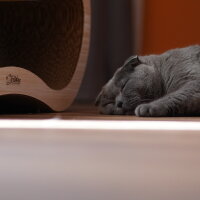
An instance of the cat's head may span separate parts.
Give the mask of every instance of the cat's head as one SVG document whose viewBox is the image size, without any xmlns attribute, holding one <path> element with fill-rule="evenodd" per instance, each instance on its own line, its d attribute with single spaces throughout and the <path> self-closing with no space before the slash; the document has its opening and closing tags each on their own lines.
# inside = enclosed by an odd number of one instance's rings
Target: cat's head
<svg viewBox="0 0 200 200">
<path fill-rule="evenodd" d="M 148 64 L 143 64 L 138 56 L 133 56 L 128 59 L 121 68 L 116 71 L 113 77 L 109 81 L 102 89 L 96 100 L 96 106 L 98 106 L 99 110 L 102 114 L 113 114 L 117 115 L 134 114 L 135 109 L 138 105 L 152 101 L 155 97 L 155 93 L 154 88 L 156 83 L 155 78 L 155 70 L 154 66 Z"/>
</svg>

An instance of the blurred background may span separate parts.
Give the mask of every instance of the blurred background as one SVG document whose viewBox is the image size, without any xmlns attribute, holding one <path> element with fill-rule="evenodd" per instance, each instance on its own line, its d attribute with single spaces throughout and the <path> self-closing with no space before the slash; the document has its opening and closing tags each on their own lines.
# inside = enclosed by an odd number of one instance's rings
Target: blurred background
<svg viewBox="0 0 200 200">
<path fill-rule="evenodd" d="M 138 54 L 143 55 L 155 53 L 161 53 L 169 49 L 200 43 L 200 28 L 199 24 L 200 14 L 199 10 L 200 6 L 200 1 L 196 0 L 143 0 L 91 0 L 92 4 L 92 28 L 91 45 L 89 58 L 86 72 L 77 100 L 84 102 L 93 102 L 101 88 L 112 76 L 115 70 L 122 65 L 125 60 L 132 54 Z"/>
</svg>

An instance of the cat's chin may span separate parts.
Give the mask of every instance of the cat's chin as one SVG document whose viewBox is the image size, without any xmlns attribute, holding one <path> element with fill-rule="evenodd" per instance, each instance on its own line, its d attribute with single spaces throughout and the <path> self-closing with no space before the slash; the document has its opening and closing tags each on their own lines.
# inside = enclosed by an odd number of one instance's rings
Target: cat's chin
<svg viewBox="0 0 200 200">
<path fill-rule="evenodd" d="M 100 114 L 107 115 L 130 115 L 130 112 L 125 111 L 122 107 L 117 107 L 113 105 L 110 104 L 104 107 L 100 107 L 99 110 Z M 132 112 L 131 115 L 133 114 Z"/>
<path fill-rule="evenodd" d="M 115 108 L 113 115 L 120 115 L 133 116 L 135 115 L 135 111 L 133 110 L 121 109 L 117 108 L 116 110 Z"/>
</svg>

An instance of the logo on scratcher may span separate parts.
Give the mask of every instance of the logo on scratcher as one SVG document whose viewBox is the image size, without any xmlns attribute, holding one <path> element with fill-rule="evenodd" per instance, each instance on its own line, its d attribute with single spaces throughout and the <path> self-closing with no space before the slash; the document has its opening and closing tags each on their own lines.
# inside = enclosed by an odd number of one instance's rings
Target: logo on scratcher
<svg viewBox="0 0 200 200">
<path fill-rule="evenodd" d="M 10 74 L 7 76 L 6 77 L 6 85 L 19 85 L 21 82 L 21 80 L 18 76 Z"/>
</svg>

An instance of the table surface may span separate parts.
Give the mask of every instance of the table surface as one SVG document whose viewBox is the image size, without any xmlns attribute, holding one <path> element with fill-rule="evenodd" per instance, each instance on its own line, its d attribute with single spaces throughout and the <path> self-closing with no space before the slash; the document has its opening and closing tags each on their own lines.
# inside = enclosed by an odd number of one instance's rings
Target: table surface
<svg viewBox="0 0 200 200">
<path fill-rule="evenodd" d="M 199 125 L 200 118 L 138 118 L 131 116 L 107 116 L 99 115 L 97 111 L 93 106 L 74 106 L 64 113 L 60 113 L 20 115 L 2 115 L 0 121 L 0 199 L 5 200 L 21 200 L 25 199 L 32 200 L 103 200 L 167 200 L 171 199 L 180 200 L 199 200 L 200 196 L 200 130 Z"/>
</svg>

